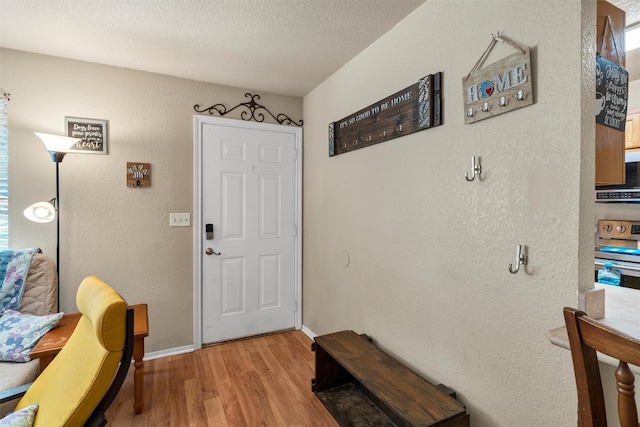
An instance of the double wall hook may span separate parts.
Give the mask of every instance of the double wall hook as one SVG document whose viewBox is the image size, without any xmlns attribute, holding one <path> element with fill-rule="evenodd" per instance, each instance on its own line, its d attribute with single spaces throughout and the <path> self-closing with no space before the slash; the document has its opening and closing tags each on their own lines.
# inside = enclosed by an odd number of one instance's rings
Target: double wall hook
<svg viewBox="0 0 640 427">
<path fill-rule="evenodd" d="M 482 171 L 482 170 L 480 162 L 480 157 L 473 156 L 472 159 L 472 168 L 471 179 L 466 171 L 465 173 L 465 177 L 468 182 L 470 182 L 474 181 L 476 176 L 478 176 L 480 181 L 482 179 L 481 175 Z"/>
<path fill-rule="evenodd" d="M 509 271 L 511 274 L 515 274 L 519 273 L 520 265 L 522 265 L 526 266 L 528 261 L 528 255 L 526 254 L 527 248 L 526 246 L 518 245 L 517 244 L 516 267 L 517 268 L 513 269 L 513 264 L 509 264 Z"/>
</svg>

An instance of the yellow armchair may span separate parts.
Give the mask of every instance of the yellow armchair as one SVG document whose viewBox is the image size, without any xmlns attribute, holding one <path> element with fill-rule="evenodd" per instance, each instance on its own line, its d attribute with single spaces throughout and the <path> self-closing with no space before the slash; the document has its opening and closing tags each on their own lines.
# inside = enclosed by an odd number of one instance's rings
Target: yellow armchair
<svg viewBox="0 0 640 427">
<path fill-rule="evenodd" d="M 39 407 L 35 418 L 34 427 L 79 426 L 99 426 L 107 424 L 104 413 L 115 397 L 126 376 L 130 364 L 133 345 L 133 312 L 118 293 L 95 276 L 84 278 L 78 290 L 76 298 L 77 306 L 82 315 L 75 330 L 64 347 L 51 363 L 32 384 L 16 406 L 16 411 L 37 403 Z"/>
</svg>

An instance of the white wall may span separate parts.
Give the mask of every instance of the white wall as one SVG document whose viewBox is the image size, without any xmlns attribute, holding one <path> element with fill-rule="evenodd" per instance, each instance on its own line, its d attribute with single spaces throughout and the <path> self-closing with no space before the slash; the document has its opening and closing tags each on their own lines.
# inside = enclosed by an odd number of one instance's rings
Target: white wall
<svg viewBox="0 0 640 427">
<path fill-rule="evenodd" d="M 630 82 L 629 87 L 628 109 L 629 111 L 640 109 L 640 80 L 635 80 Z"/>
<path fill-rule="evenodd" d="M 12 94 L 9 104 L 10 166 L 10 245 L 14 248 L 38 246 L 55 259 L 55 224 L 34 224 L 23 218 L 22 210 L 33 202 L 51 199 L 55 194 L 55 166 L 34 131 L 64 135 L 64 116 L 85 117 L 109 120 L 109 155 L 90 155 L 68 154 L 60 165 L 61 235 L 61 309 L 67 312 L 75 312 L 75 294 L 79 283 L 86 275 L 96 275 L 121 292 L 128 303 L 149 303 L 150 336 L 146 339 L 146 352 L 154 352 L 193 344 L 193 228 L 169 228 L 169 212 L 193 212 L 193 104 L 207 107 L 219 102 L 230 108 L 249 99 L 243 95 L 255 91 L 203 83 L 143 72 L 4 49 L 0 49 L 0 72 L 2 87 Z M 302 117 L 302 99 L 261 93 L 260 102 L 276 113 L 282 112 L 298 120 Z M 127 161 L 151 163 L 151 188 L 133 189 L 126 187 L 126 165 Z"/>
<path fill-rule="evenodd" d="M 305 142 L 304 173 L 304 324 L 318 335 L 348 328 L 369 335 L 382 347 L 434 381 L 450 385 L 468 407 L 473 426 L 575 426 L 576 400 L 570 353 L 551 345 L 545 337 L 545 331 L 563 324 L 562 306 L 577 306 L 577 289 L 593 286 L 593 225 L 594 131 L 592 110 L 595 52 L 582 46 L 594 45 L 595 2 L 539 0 L 521 1 L 496 0 L 482 2 L 430 0 L 304 98 Z M 444 125 L 353 152 L 328 158 L 327 125 L 418 81 L 424 74 L 444 72 Z M 535 105 L 471 125 L 463 124 L 462 81 L 498 29 L 515 42 L 532 47 Z M 508 265 L 514 262 L 516 244 L 529 245 L 530 273 L 509 274 Z M 473 154 L 481 157 L 485 181 L 468 183 L 464 177 Z M 489 64 L 515 51 L 510 46 L 498 45 L 485 63 Z M 344 268 L 344 250 L 350 254 L 351 264 Z"/>
</svg>

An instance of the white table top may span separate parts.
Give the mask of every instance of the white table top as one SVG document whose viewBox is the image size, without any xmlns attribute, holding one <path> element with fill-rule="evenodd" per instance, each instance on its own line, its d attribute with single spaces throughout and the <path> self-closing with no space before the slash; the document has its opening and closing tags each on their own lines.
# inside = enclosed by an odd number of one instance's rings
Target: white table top
<svg viewBox="0 0 640 427">
<path fill-rule="evenodd" d="M 603 324 L 614 328 L 630 336 L 640 339 L 640 290 L 608 285 L 603 285 L 596 283 L 595 289 L 605 289 L 605 317 L 597 320 Z M 562 326 L 546 332 L 547 337 L 551 343 L 568 350 L 570 349 L 566 327 Z M 616 366 L 618 362 L 607 356 L 599 354 L 599 359 L 604 362 Z M 631 368 L 636 372 L 638 370 Z"/>
</svg>

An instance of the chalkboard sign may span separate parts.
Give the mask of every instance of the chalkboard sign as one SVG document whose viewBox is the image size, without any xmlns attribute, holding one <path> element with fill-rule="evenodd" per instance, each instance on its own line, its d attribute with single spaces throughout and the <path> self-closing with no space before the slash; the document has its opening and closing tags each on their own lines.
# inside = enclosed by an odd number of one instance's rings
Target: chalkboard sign
<svg viewBox="0 0 640 427">
<path fill-rule="evenodd" d="M 596 62 L 596 103 L 595 107 L 596 123 L 624 132 L 625 131 L 628 97 L 628 72 L 622 67 L 598 55 Z"/>
<path fill-rule="evenodd" d="M 89 119 L 83 118 L 65 117 L 65 125 L 68 137 L 78 138 L 82 139 L 69 151 L 75 153 L 107 154 L 107 121 L 103 120 Z"/>
</svg>

